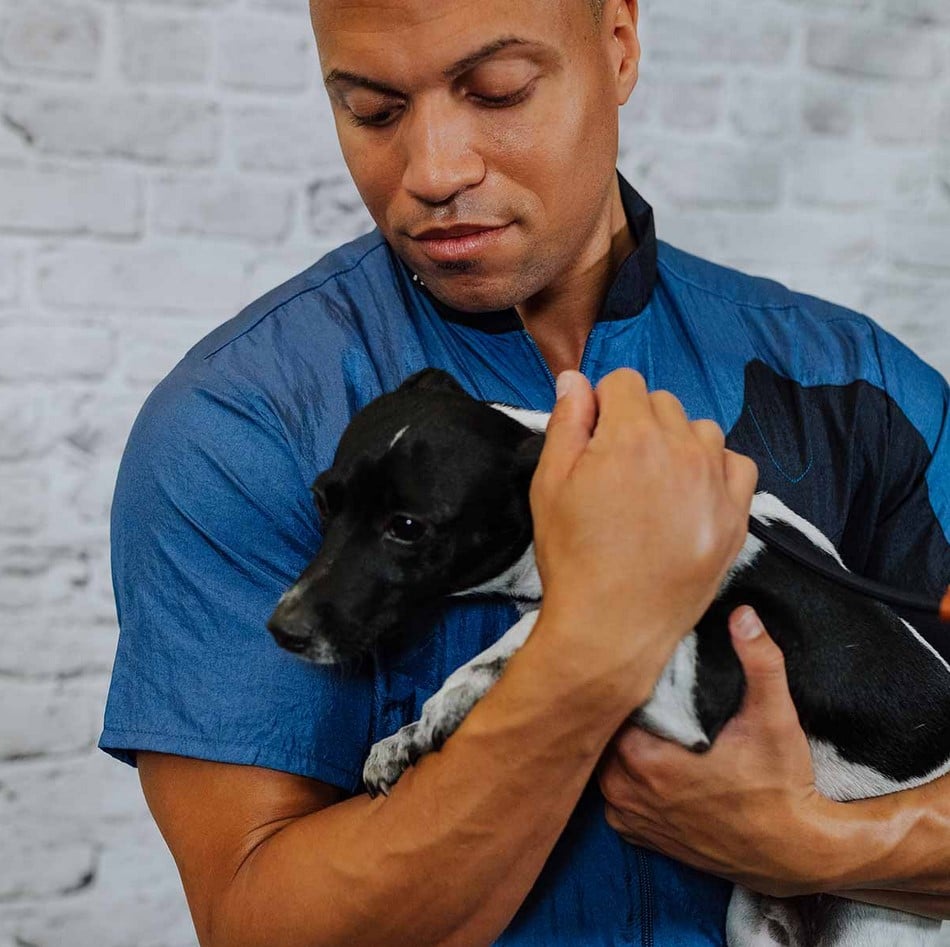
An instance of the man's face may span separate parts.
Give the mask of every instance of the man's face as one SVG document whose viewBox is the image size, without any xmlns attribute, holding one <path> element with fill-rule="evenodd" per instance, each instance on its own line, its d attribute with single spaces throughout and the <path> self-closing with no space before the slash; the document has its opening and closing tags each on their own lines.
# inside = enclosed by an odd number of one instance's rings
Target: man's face
<svg viewBox="0 0 950 947">
<path fill-rule="evenodd" d="M 344 157 L 367 209 L 392 247 L 437 297 L 456 308 L 473 311 L 502 309 L 523 302 L 575 272 L 583 272 L 609 247 L 607 208 L 613 192 L 618 130 L 617 111 L 636 81 L 636 63 L 623 69 L 624 44 L 615 37 L 617 2 L 608 0 L 603 22 L 597 24 L 585 0 L 312 0 L 314 29 Z M 620 3 L 620 15 L 630 17 L 627 3 Z"/>
</svg>

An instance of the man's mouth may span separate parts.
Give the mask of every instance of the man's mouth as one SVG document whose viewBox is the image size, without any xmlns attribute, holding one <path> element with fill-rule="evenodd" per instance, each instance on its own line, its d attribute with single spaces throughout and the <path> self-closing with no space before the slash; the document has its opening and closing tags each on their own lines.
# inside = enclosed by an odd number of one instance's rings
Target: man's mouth
<svg viewBox="0 0 950 947">
<path fill-rule="evenodd" d="M 416 245 L 434 262 L 462 260 L 476 256 L 491 247 L 504 237 L 511 225 L 477 224 L 459 224 L 446 228 L 429 228 L 411 236 Z"/>
</svg>

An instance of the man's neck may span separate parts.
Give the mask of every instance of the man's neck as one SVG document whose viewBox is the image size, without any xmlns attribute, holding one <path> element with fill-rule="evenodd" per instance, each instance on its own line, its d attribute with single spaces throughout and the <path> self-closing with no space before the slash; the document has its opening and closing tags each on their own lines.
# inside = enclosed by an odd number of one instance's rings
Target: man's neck
<svg viewBox="0 0 950 947">
<path fill-rule="evenodd" d="M 582 260 L 558 282 L 516 308 L 519 317 L 539 348 L 550 370 L 555 376 L 562 370 L 579 368 L 587 339 L 619 268 L 637 245 L 628 225 L 617 186 L 612 193 L 604 226 L 600 227 Z"/>
</svg>

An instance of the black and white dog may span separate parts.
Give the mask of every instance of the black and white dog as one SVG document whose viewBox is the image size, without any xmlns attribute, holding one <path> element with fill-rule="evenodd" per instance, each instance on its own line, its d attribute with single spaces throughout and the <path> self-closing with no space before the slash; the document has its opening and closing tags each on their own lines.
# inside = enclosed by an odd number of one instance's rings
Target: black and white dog
<svg viewBox="0 0 950 947">
<path fill-rule="evenodd" d="M 408 617 L 448 596 L 496 594 L 516 599 L 523 617 L 491 647 L 455 672 L 425 704 L 421 719 L 373 746 L 363 776 L 370 793 L 386 792 L 421 755 L 439 748 L 502 673 L 507 661 L 532 632 L 542 591 L 535 564 L 528 493 L 550 415 L 474 400 L 445 372 L 429 368 L 410 377 L 394 392 L 381 396 L 356 415 L 342 436 L 332 467 L 318 477 L 312 488 L 326 534 L 320 551 L 280 601 L 267 627 L 280 645 L 320 664 L 349 663 L 383 645 L 401 645 Z M 638 725 L 701 753 L 740 707 L 745 682 L 727 630 L 727 615 L 740 604 L 753 605 L 784 654 L 790 689 L 810 746 L 819 792 L 838 801 L 870 797 L 922 784 L 950 771 L 950 667 L 907 622 L 883 605 L 806 570 L 750 535 L 708 611 L 677 647 L 648 702 L 633 714 Z M 727 917 L 729 947 L 923 947 L 936 944 L 940 922 L 825 895 L 787 899 L 765 897 L 736 886 Z M 755 495 L 751 515 L 845 569 L 835 549 L 822 533 L 768 493 Z"/>
</svg>

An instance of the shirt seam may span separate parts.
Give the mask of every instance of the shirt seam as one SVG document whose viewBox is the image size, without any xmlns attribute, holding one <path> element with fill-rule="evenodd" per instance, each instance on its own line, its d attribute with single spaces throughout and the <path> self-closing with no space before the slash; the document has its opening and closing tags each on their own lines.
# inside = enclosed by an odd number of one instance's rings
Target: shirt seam
<svg viewBox="0 0 950 947">
<path fill-rule="evenodd" d="M 678 280 L 704 293 L 727 302 L 733 305 L 764 310 L 772 310 L 776 311 L 802 309 L 802 304 L 796 301 L 785 303 L 774 303 L 756 302 L 737 299 L 697 282 L 676 269 L 667 260 L 659 259 L 658 264 Z M 827 321 L 837 320 L 853 322 L 862 320 L 861 314 L 853 313 L 850 317 L 839 313 Z M 786 288 L 786 292 L 793 292 Z"/>
<path fill-rule="evenodd" d="M 387 246 L 385 239 L 366 251 L 351 265 L 343 269 L 339 269 L 328 275 L 318 284 L 306 287 L 293 295 L 281 301 L 263 313 L 239 333 L 225 341 L 211 351 L 202 356 L 202 361 L 208 361 L 222 350 L 239 339 L 258 326 L 263 320 L 301 296 L 320 289 L 330 281 L 346 275 L 361 266 L 364 260 L 371 254 Z"/>
</svg>

